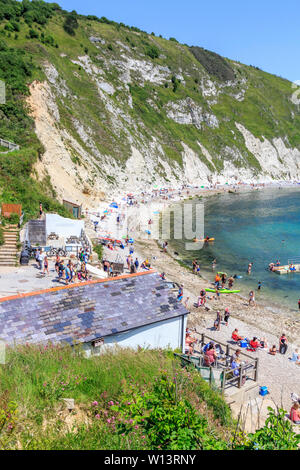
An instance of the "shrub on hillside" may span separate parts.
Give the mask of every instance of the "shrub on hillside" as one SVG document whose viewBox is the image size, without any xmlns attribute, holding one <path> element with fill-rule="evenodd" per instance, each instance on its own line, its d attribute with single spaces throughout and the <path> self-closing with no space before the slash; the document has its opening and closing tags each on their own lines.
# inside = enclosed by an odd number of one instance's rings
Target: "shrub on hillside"
<svg viewBox="0 0 300 470">
<path fill-rule="evenodd" d="M 77 15 L 76 11 L 73 11 L 67 15 L 64 22 L 63 27 L 66 32 L 72 36 L 76 35 L 75 30 L 78 29 L 78 24 Z"/>
<path fill-rule="evenodd" d="M 194 56 L 201 64 L 209 74 L 213 75 L 223 81 L 233 80 L 235 79 L 235 75 L 234 71 L 228 62 L 224 58 L 217 54 L 197 46 L 193 46 L 189 48 L 191 52 Z"/>
<path fill-rule="evenodd" d="M 147 55 L 153 59 L 155 59 L 159 57 L 159 50 L 156 46 L 152 45 L 147 47 L 146 47 L 145 51 L 146 55 Z"/>
</svg>

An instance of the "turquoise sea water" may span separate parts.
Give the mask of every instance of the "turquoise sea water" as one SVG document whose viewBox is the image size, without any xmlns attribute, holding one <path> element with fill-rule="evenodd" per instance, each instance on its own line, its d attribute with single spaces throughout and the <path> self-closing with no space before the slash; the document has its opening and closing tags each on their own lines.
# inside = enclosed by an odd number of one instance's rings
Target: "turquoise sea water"
<svg viewBox="0 0 300 470">
<path fill-rule="evenodd" d="M 298 300 L 300 296 L 300 273 L 296 274 L 278 275 L 267 270 L 268 264 L 279 259 L 282 264 L 287 264 L 289 259 L 298 258 L 300 263 L 300 187 L 293 188 L 252 191 L 237 195 L 228 193 L 201 199 L 205 206 L 205 234 L 215 238 L 215 242 L 206 246 L 201 251 L 185 251 L 185 241 L 172 240 L 171 245 L 180 255 L 183 260 L 190 265 L 192 260 L 196 258 L 200 261 L 202 274 L 207 278 L 213 280 L 214 276 L 211 267 L 212 259 L 217 258 L 217 271 L 225 272 L 229 275 L 237 274 L 244 277 L 235 282 L 234 288 L 241 289 L 241 293 L 247 295 L 251 289 L 256 289 L 256 299 L 281 310 L 285 308 L 298 313 Z M 251 275 L 246 274 L 249 261 L 254 263 Z M 257 288 L 259 280 L 262 284 L 262 289 L 258 293 Z M 193 204 L 200 202 L 194 199 Z"/>
</svg>

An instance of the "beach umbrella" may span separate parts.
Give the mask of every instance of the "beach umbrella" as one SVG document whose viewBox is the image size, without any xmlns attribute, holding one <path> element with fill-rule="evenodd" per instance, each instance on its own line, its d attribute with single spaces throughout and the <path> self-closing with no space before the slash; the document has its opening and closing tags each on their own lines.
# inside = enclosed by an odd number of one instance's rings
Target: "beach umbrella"
<svg viewBox="0 0 300 470">
<path fill-rule="evenodd" d="M 117 203 L 116 202 L 112 202 L 114 203 L 111 203 L 109 207 L 114 208 L 118 209 L 117 208 L 119 207 Z"/>
</svg>

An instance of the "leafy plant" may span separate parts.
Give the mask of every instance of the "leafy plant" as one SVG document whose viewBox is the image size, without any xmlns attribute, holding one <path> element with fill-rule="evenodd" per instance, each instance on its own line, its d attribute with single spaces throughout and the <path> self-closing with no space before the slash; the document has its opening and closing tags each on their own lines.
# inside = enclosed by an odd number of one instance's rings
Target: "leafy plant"
<svg viewBox="0 0 300 470">
<path fill-rule="evenodd" d="M 258 450 L 297 450 L 300 443 L 300 434 L 293 431 L 293 427 L 290 421 L 286 419 L 286 411 L 282 409 L 275 410 L 269 406 L 268 408 L 269 414 L 264 426 L 264 427 L 254 433 L 249 435 L 250 442 L 247 448 Z"/>
<path fill-rule="evenodd" d="M 152 449 L 171 450 L 216 449 L 224 449 L 227 447 L 226 443 L 218 439 L 209 428 L 207 419 L 198 414 L 196 410 L 186 398 L 180 396 L 176 375 L 171 381 L 166 374 L 162 374 L 156 381 L 152 390 L 143 389 L 133 382 L 125 393 L 119 404 L 113 404 L 110 409 L 122 417 L 116 425 L 120 434 L 129 435 L 133 430 L 142 428 L 142 433 L 146 435 Z"/>
</svg>

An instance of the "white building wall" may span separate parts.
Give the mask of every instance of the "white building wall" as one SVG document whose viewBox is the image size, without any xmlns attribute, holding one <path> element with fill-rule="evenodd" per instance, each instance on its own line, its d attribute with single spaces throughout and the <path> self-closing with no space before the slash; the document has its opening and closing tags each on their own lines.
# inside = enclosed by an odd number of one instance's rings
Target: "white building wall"
<svg viewBox="0 0 300 470">
<path fill-rule="evenodd" d="M 87 356 L 100 354 L 106 349 L 117 345 L 120 347 L 128 347 L 136 350 L 139 347 L 153 349 L 159 348 L 164 349 L 169 348 L 173 350 L 176 349 L 182 349 L 182 343 L 184 350 L 185 340 L 185 332 L 187 320 L 187 314 L 183 317 L 181 316 L 150 325 L 146 325 L 123 333 L 112 335 L 104 338 L 104 345 L 96 348 L 92 347 L 92 343 L 85 343 L 83 346 Z"/>
</svg>

